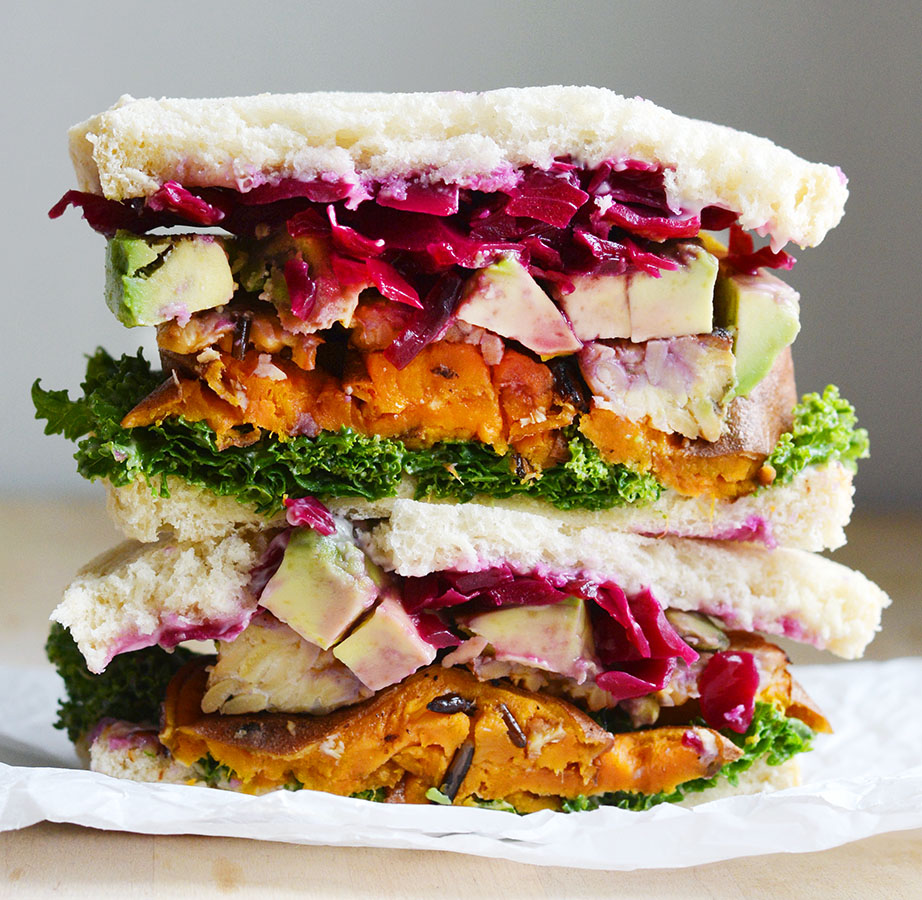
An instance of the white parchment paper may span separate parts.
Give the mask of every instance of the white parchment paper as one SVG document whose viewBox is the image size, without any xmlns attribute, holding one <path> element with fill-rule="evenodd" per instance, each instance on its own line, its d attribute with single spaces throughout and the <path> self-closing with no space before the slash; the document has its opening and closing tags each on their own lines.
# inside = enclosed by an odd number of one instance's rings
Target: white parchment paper
<svg viewBox="0 0 922 900">
<path fill-rule="evenodd" d="M 815 750 L 803 757 L 804 785 L 800 788 L 748 797 L 731 797 L 687 809 L 666 805 L 638 814 L 611 808 L 571 815 L 545 812 L 524 816 L 480 809 L 384 805 L 306 791 L 251 797 L 199 787 L 135 784 L 81 770 L 65 736 L 51 727 L 60 684 L 51 670 L 0 667 L 4 688 L 0 701 L 0 831 L 21 828 L 45 820 L 152 834 L 195 834 L 239 837 L 307 844 L 435 849 L 502 858 L 526 863 L 603 869 L 676 868 L 749 855 L 822 850 L 879 833 L 922 826 L 922 657 L 878 663 L 870 662 L 800 668 L 796 675 L 834 724 L 836 734 L 818 737 Z"/>
</svg>

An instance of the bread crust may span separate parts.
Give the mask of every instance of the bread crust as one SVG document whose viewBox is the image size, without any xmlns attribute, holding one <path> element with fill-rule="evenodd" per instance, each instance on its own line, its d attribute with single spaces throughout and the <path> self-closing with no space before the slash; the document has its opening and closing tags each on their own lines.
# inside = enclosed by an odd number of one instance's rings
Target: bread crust
<svg viewBox="0 0 922 900">
<path fill-rule="evenodd" d="M 188 186 L 223 186 L 245 191 L 284 178 L 345 180 L 357 186 L 411 175 L 488 190 L 510 183 L 516 169 L 529 164 L 545 168 L 560 156 L 591 167 L 605 160 L 639 160 L 664 167 L 669 198 L 678 206 L 692 210 L 714 205 L 739 212 L 741 226 L 771 235 L 776 246 L 792 240 L 803 246 L 815 246 L 840 220 L 849 190 L 839 168 L 811 163 L 761 137 L 677 115 L 640 98 L 626 98 L 600 87 L 549 86 L 470 93 L 314 93 L 210 99 L 136 99 L 124 95 L 113 107 L 70 129 L 70 150 L 80 189 L 118 200 L 148 196 L 170 179 Z"/>
</svg>

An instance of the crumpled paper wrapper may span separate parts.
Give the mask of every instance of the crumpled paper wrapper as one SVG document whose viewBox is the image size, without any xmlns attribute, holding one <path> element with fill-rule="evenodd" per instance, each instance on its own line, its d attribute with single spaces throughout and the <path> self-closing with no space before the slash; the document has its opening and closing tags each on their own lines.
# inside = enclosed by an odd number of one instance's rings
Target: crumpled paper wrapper
<svg viewBox="0 0 922 900">
<path fill-rule="evenodd" d="M 804 786 L 773 793 L 717 800 L 689 809 L 663 805 L 639 814 L 612 808 L 570 815 L 546 812 L 523 816 L 481 809 L 377 804 L 308 791 L 251 797 L 199 787 L 136 784 L 81 770 L 66 737 L 51 727 L 61 684 L 51 670 L 0 667 L 5 689 L 0 700 L 0 830 L 22 828 L 44 820 L 141 833 L 228 836 L 306 844 L 447 850 L 534 864 L 617 870 L 684 867 L 750 855 L 821 850 L 885 832 L 922 827 L 922 658 L 799 668 L 797 677 L 832 721 L 837 733 L 816 738 L 814 752 L 802 756 Z"/>
</svg>

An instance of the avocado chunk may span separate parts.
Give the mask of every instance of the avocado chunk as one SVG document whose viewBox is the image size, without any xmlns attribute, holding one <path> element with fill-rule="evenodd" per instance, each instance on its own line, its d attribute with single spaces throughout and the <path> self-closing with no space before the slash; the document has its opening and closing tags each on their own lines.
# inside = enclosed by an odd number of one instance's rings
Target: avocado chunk
<svg viewBox="0 0 922 900">
<path fill-rule="evenodd" d="M 467 630 L 486 639 L 491 647 L 497 660 L 519 663 L 570 677 L 581 683 L 598 671 L 595 655 L 590 621 L 584 601 L 579 598 L 569 597 L 559 603 L 517 607 L 494 610 L 468 617 L 462 623 Z"/>
<path fill-rule="evenodd" d="M 224 239 L 202 234 L 162 237 L 142 237 L 120 230 L 107 244 L 105 293 L 107 305 L 125 326 L 157 325 L 173 319 L 187 320 L 193 313 L 226 304 L 232 298 L 235 286 Z"/>
<path fill-rule="evenodd" d="M 540 356 L 549 357 L 578 350 L 582 345 L 552 300 L 542 289 L 522 264 L 509 256 L 476 272 L 465 284 L 462 300 L 456 312 L 456 318 L 471 325 L 482 327 L 503 337 L 517 341 Z"/>
<path fill-rule="evenodd" d="M 630 308 L 628 302 L 628 282 L 630 276 L 616 275 L 575 275 L 570 279 L 574 289 L 566 295 L 557 286 L 552 290 L 566 313 L 575 334 L 582 342 L 600 339 L 629 338 L 631 334 Z"/>
<path fill-rule="evenodd" d="M 661 270 L 658 277 L 640 272 L 630 273 L 627 290 L 631 327 L 631 341 L 642 342 L 650 339 L 710 333 L 713 326 L 714 289 L 719 267 L 717 258 L 695 243 L 682 243 L 678 249 L 679 268 L 674 270 Z"/>
<path fill-rule="evenodd" d="M 719 277 L 715 294 L 715 313 L 717 324 L 733 333 L 733 350 L 736 360 L 736 385 L 733 396 L 748 396 L 753 389 L 771 370 L 779 354 L 793 342 L 799 331 L 799 295 L 792 287 L 761 269 L 757 275 L 739 274 Z"/>
<path fill-rule="evenodd" d="M 726 651 L 730 646 L 730 640 L 726 633 L 705 615 L 699 613 L 672 609 L 665 609 L 665 616 L 669 622 L 679 633 L 685 642 L 698 651 Z"/>
<path fill-rule="evenodd" d="M 422 638 L 413 620 L 394 596 L 386 596 L 370 616 L 364 621 L 344 640 L 333 649 L 333 655 L 348 667 L 364 685 L 374 691 L 399 682 L 419 668 L 432 662 L 436 655 L 436 648 Z"/>
<path fill-rule="evenodd" d="M 374 603 L 380 588 L 372 576 L 373 565 L 347 535 L 339 532 L 328 537 L 309 529 L 298 529 L 293 532 L 279 568 L 263 589 L 259 603 L 308 641 L 326 650 L 339 641 L 356 619 Z"/>
</svg>

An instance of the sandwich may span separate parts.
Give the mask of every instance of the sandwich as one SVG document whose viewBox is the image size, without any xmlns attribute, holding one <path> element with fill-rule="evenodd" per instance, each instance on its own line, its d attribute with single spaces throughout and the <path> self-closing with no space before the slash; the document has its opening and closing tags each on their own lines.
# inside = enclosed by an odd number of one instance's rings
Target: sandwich
<svg viewBox="0 0 922 900">
<path fill-rule="evenodd" d="M 782 278 L 795 262 L 785 246 L 814 247 L 842 217 L 848 187 L 839 169 L 807 162 L 767 141 L 591 87 L 548 87 L 469 94 L 306 94 L 206 100 L 122 100 L 69 132 L 77 184 L 49 213 L 75 208 L 105 240 L 105 301 L 123 325 L 155 327 L 159 359 L 94 352 L 79 395 L 33 386 L 37 415 L 75 444 L 79 474 L 105 483 L 109 513 L 127 539 L 80 570 L 55 610 L 47 650 L 67 685 L 58 720 L 98 773 L 255 793 L 307 789 L 384 802 L 453 804 L 519 811 L 647 807 L 796 784 L 798 754 L 831 725 L 795 680 L 773 636 L 788 636 L 854 659 L 877 631 L 887 596 L 863 576 L 818 554 L 843 545 L 857 460 L 867 455 L 867 435 L 835 387 L 798 397 L 790 349 L 799 329 L 799 295 Z"/>
</svg>

